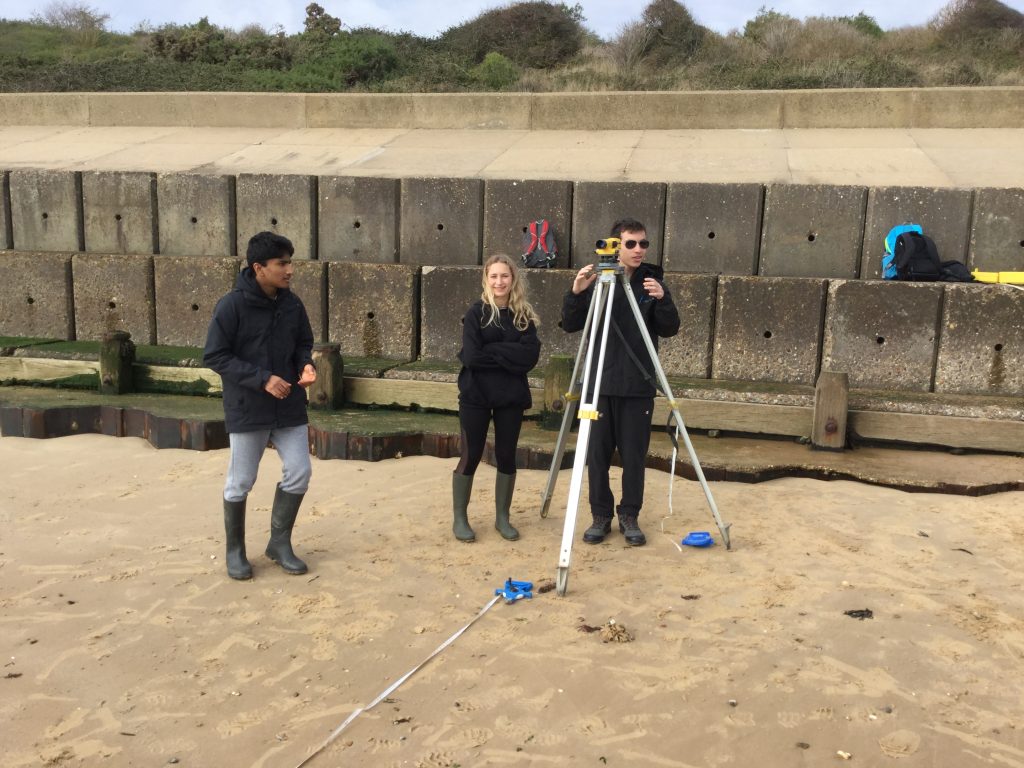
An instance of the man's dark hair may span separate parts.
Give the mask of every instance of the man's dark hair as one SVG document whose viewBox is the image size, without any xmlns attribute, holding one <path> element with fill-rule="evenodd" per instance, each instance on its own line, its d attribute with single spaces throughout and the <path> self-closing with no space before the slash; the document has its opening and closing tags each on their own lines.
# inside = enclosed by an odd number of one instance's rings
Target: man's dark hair
<svg viewBox="0 0 1024 768">
<path fill-rule="evenodd" d="M 262 231 L 251 237 L 248 243 L 246 255 L 247 264 L 251 267 L 256 263 L 264 265 L 271 259 L 280 258 L 285 254 L 290 257 L 294 255 L 294 246 L 288 238 L 268 231 Z"/>
<path fill-rule="evenodd" d="M 633 232 L 637 232 L 641 231 L 646 232 L 646 227 L 640 221 L 630 218 L 625 218 L 616 221 L 611 230 L 610 235 L 614 237 L 619 237 L 623 231 Z"/>
</svg>

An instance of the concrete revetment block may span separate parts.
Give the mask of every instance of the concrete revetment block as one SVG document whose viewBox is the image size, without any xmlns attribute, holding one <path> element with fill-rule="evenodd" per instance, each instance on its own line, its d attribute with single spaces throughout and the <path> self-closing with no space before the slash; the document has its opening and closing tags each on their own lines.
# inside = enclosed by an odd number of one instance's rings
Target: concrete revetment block
<svg viewBox="0 0 1024 768">
<path fill-rule="evenodd" d="M 570 261 L 572 197 L 572 185 L 570 181 L 548 180 L 514 180 L 497 179 L 485 181 L 484 205 L 483 260 L 495 253 L 504 253 L 514 257 L 521 255 L 523 238 L 531 221 L 546 218 L 551 223 L 558 254 L 555 267 L 568 267 Z"/>
<path fill-rule="evenodd" d="M 400 262 L 406 264 L 440 265 L 459 264 L 469 265 L 481 263 L 483 181 L 478 179 L 426 178 L 407 178 L 401 180 L 401 209 Z"/>
<path fill-rule="evenodd" d="M 230 176 L 209 176 L 190 174 L 159 174 L 157 180 L 160 253 L 166 255 L 193 255 L 230 256 L 236 254 L 235 217 L 235 178 Z"/>
<path fill-rule="evenodd" d="M 696 378 L 708 378 L 711 370 L 712 350 L 712 338 L 718 278 L 712 275 L 692 275 L 666 274 L 665 281 L 680 315 L 680 331 L 676 336 L 659 340 L 659 358 L 666 375 Z"/>
<path fill-rule="evenodd" d="M 10 184 L 9 171 L 4 171 L 0 173 L 0 249 L 13 249 L 11 219 Z"/>
<path fill-rule="evenodd" d="M 719 277 L 714 347 L 712 365 L 712 379 L 761 381 L 813 385 L 816 379 L 827 284 L 825 280 L 789 278 Z"/>
<path fill-rule="evenodd" d="M 258 232 L 268 231 L 288 237 L 295 247 L 294 259 L 317 259 L 317 191 L 316 177 L 300 175 L 241 174 L 236 178 L 236 209 L 237 243 L 235 253 L 244 257 L 249 239 Z"/>
<path fill-rule="evenodd" d="M 10 171 L 10 189 L 12 244 L 16 250 L 70 251 L 82 251 L 80 195 L 81 176 L 76 172 L 27 169 Z"/>
<path fill-rule="evenodd" d="M 82 172 L 82 189 L 85 247 L 88 252 L 112 254 L 154 254 L 159 247 L 156 210 L 156 174 L 142 172 Z"/>
<path fill-rule="evenodd" d="M 664 248 L 665 210 L 666 187 L 659 183 L 598 182 L 576 182 L 574 190 L 572 238 L 572 266 L 577 269 L 596 260 L 594 251 L 596 241 L 609 236 L 613 223 L 627 217 L 642 222 L 646 227 L 646 235 L 652 243 L 646 260 L 660 265 Z"/>
<path fill-rule="evenodd" d="M 945 290 L 935 381 L 935 392 L 949 393 L 1024 396 L 1024 292 L 1007 286 L 964 284 L 947 284 Z"/>
<path fill-rule="evenodd" d="M 857 278 L 864 219 L 866 190 L 861 187 L 821 185 L 773 184 L 768 186 L 765 197 L 763 230 L 758 274 L 765 276 L 829 277 Z"/>
<path fill-rule="evenodd" d="M 319 257 L 321 261 L 336 261 L 394 263 L 398 261 L 400 180 L 391 178 L 326 176 L 318 180 L 319 209 L 318 213 Z"/>
<path fill-rule="evenodd" d="M 18 278 L 0 281 L 0 335 L 65 339 L 74 339 L 74 320 L 71 255 L 56 253 L 4 252 L 0 254 L 0 267 L 6 275 Z"/>
<path fill-rule="evenodd" d="M 481 267 L 426 267 L 422 270 L 420 298 L 420 358 L 455 363 L 462 344 L 462 320 L 468 308 L 481 294 Z"/>
<path fill-rule="evenodd" d="M 668 185 L 666 209 L 664 267 L 666 271 L 687 272 L 707 272 L 719 274 L 752 275 L 757 273 L 764 194 L 761 184 L 674 183 Z"/>
<path fill-rule="evenodd" d="M 417 345 L 417 311 L 419 288 L 419 269 L 408 265 L 386 264 L 360 264 L 336 262 L 327 265 L 329 290 L 328 313 L 328 340 L 341 346 L 342 356 L 380 357 L 404 361 L 415 360 Z"/>
<path fill-rule="evenodd" d="M 114 331 L 125 331 L 131 335 L 131 340 L 137 344 L 152 344 L 156 342 L 156 326 L 152 256 L 84 254 L 76 254 L 72 263 L 75 303 L 76 338 L 80 340 L 102 340 L 105 334 Z"/>
<path fill-rule="evenodd" d="M 290 288 L 303 303 L 310 321 L 315 342 L 324 342 L 327 338 L 326 320 L 327 316 L 325 312 L 327 296 L 327 265 L 321 262 L 305 260 L 295 260 L 294 265 L 294 270 Z"/>
<path fill-rule="evenodd" d="M 983 188 L 975 191 L 974 211 L 970 237 L 969 266 L 982 271 L 1024 271 L 1024 188 L 998 189 Z"/>
<path fill-rule="evenodd" d="M 155 282 L 157 345 L 204 346 L 209 325 L 217 301 L 233 288 L 239 271 L 239 260 L 232 258 L 209 258 L 161 256 L 153 258 Z"/>
<path fill-rule="evenodd" d="M 822 370 L 849 374 L 850 388 L 903 390 L 925 392 L 930 390 L 935 363 L 939 326 L 939 308 L 943 290 L 943 284 L 878 281 L 850 281 L 838 280 L 829 284 L 822 364 Z"/>
<path fill-rule="evenodd" d="M 571 287 L 577 270 L 557 269 L 521 269 L 519 273 L 527 290 L 527 297 L 540 319 L 538 334 L 542 342 L 540 366 L 544 366 L 551 355 L 569 355 L 575 358 L 580 344 L 580 333 L 567 334 L 561 327 L 561 308 L 565 294 Z M 477 297 L 480 291 L 478 287 Z"/>
<path fill-rule="evenodd" d="M 935 242 L 941 259 L 966 262 L 967 247 L 970 227 L 972 192 L 968 190 L 912 187 L 879 187 L 870 189 L 868 193 L 860 276 L 865 279 L 880 278 L 885 236 L 894 226 L 905 223 L 918 223 Z"/>
</svg>

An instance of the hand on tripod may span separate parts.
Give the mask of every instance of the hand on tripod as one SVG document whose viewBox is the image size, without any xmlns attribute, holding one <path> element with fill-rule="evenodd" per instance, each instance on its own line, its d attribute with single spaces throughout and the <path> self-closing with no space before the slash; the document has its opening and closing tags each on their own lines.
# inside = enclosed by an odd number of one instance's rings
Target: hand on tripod
<svg viewBox="0 0 1024 768">
<path fill-rule="evenodd" d="M 572 287 L 572 293 L 578 295 L 586 291 L 598 276 L 598 275 L 592 264 L 588 264 L 579 270 L 574 280 Z"/>
</svg>

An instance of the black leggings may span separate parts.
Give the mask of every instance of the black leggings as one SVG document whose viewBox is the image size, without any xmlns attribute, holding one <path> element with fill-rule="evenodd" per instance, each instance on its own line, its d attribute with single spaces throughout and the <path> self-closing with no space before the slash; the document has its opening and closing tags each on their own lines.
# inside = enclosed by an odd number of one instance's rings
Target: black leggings
<svg viewBox="0 0 1024 768">
<path fill-rule="evenodd" d="M 492 418 L 494 423 L 494 457 L 498 472 L 505 474 L 516 474 L 516 450 L 524 413 L 522 407 L 490 408 L 460 404 L 459 411 L 461 430 L 461 453 L 460 460 L 455 472 L 464 475 L 474 475 L 483 455 L 489 424 Z"/>
</svg>

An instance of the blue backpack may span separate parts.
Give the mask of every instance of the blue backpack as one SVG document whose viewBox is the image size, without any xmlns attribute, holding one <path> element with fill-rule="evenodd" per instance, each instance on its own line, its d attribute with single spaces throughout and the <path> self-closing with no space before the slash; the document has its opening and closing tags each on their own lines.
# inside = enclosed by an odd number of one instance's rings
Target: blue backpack
<svg viewBox="0 0 1024 768">
<path fill-rule="evenodd" d="M 899 277 L 895 255 L 897 238 L 904 233 L 911 232 L 923 235 L 923 230 L 920 224 L 908 223 L 894 226 L 884 238 L 885 254 L 882 260 L 882 272 L 883 278 L 888 280 L 907 279 Z"/>
</svg>

